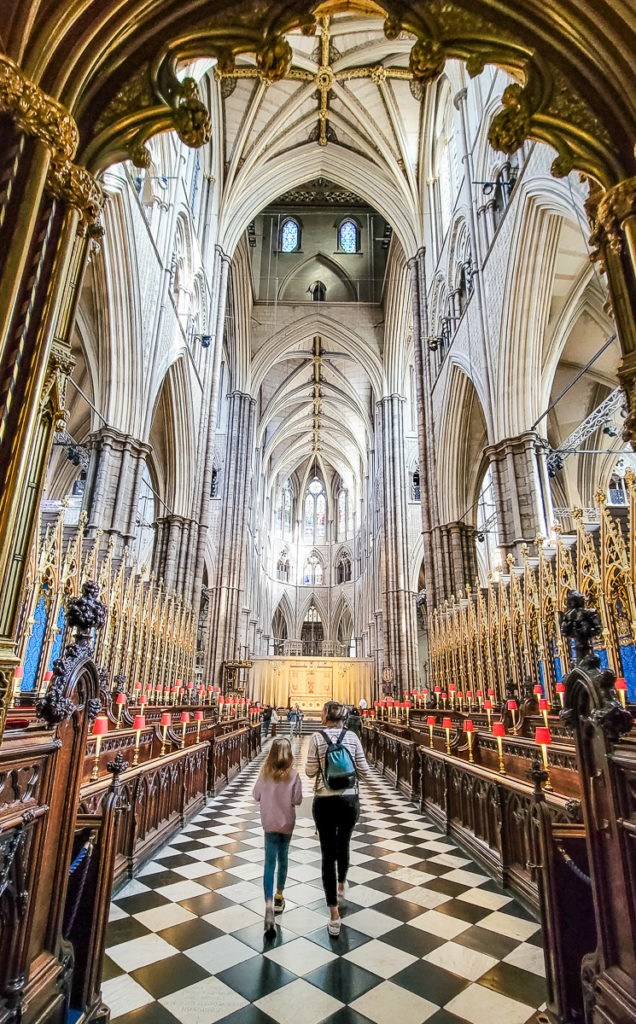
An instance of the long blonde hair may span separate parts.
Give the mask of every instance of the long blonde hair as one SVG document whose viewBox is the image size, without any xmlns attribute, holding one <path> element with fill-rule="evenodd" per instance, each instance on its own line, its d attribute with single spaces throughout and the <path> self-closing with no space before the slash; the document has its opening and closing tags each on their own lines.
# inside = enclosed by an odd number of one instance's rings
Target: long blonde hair
<svg viewBox="0 0 636 1024">
<path fill-rule="evenodd" d="M 261 770 L 261 776 L 266 779 L 274 781 L 287 781 L 289 777 L 293 763 L 293 756 L 290 741 L 285 738 L 274 738 Z"/>
</svg>

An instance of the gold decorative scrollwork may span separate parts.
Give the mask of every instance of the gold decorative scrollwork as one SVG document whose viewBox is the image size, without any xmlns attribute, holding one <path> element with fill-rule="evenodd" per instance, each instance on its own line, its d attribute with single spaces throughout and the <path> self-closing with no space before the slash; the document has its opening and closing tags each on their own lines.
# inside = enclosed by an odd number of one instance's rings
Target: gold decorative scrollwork
<svg viewBox="0 0 636 1024">
<path fill-rule="evenodd" d="M 18 66 L 7 56 L 0 54 L 0 112 L 8 115 L 20 130 L 43 141 L 60 162 L 70 161 L 75 154 L 79 141 L 79 131 L 72 116 L 66 109 L 27 78 Z"/>
</svg>

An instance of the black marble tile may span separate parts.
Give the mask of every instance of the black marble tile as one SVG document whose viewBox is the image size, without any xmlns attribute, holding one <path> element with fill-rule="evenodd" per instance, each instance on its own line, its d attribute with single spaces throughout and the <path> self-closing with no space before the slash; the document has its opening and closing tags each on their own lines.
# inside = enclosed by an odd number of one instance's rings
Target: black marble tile
<svg viewBox="0 0 636 1024">
<path fill-rule="evenodd" d="M 399 852 L 403 852 L 402 850 L 398 851 L 393 851 L 382 846 L 380 842 L 376 845 L 366 845 L 357 848 L 356 852 L 367 857 L 374 858 L 380 858 L 391 855 L 392 853 Z"/>
<path fill-rule="evenodd" d="M 127 913 L 131 915 L 135 915 L 158 907 L 167 905 L 171 902 L 151 888 L 150 890 L 124 899 L 120 899 L 116 900 L 118 906 Z M 179 878 L 180 883 L 184 881 L 183 878 Z"/>
<path fill-rule="evenodd" d="M 384 875 L 397 871 L 404 866 L 393 862 L 378 859 L 373 859 L 364 862 L 360 865 L 362 868 Z"/>
<path fill-rule="evenodd" d="M 390 931 L 381 937 L 381 941 L 400 949 L 420 958 L 444 944 L 447 940 L 427 932 L 421 929 L 404 924 L 400 927 Z"/>
<path fill-rule="evenodd" d="M 109 956 L 105 955 L 103 959 L 102 977 L 102 981 L 106 981 L 119 976 L 125 973 Z M 107 947 L 109 944 L 107 941 Z"/>
<path fill-rule="evenodd" d="M 384 979 L 340 957 L 305 976 L 305 980 L 335 998 L 345 1003 L 350 1003 L 381 983 Z"/>
<path fill-rule="evenodd" d="M 218 974 L 218 978 L 232 989 L 250 1001 L 254 1002 L 276 990 L 296 980 L 297 976 L 284 968 L 267 957 L 257 955 Z"/>
<path fill-rule="evenodd" d="M 163 886 L 184 881 L 183 876 L 170 869 L 167 868 L 143 877 L 144 884 L 148 885 L 151 890 L 155 890 Z M 126 909 L 126 905 L 124 901 L 121 905 Z M 134 897 L 130 897 L 132 900 Z"/>
<path fill-rule="evenodd" d="M 228 886 L 235 884 L 239 881 L 236 876 L 232 875 L 225 871 L 220 870 L 206 877 L 206 886 L 212 890 L 216 890 Z M 215 864 L 214 866 L 219 866 Z"/>
<path fill-rule="evenodd" d="M 128 1011 L 123 1015 L 113 1019 L 113 1024 L 147 1024 L 180 1024 L 177 1018 L 157 1002 L 153 1002 L 145 1006 L 133 1011 Z"/>
<path fill-rule="evenodd" d="M 418 856 L 424 858 L 410 866 L 414 869 L 437 877 L 442 877 L 452 869 L 445 865 L 433 862 L 425 856 L 427 851 L 421 851 L 409 854 L 412 856 Z"/>
<path fill-rule="evenodd" d="M 418 905 L 397 897 L 389 897 L 388 899 L 375 905 L 371 908 L 405 923 L 420 915 L 425 912 L 425 908 Z"/>
<path fill-rule="evenodd" d="M 190 856 L 186 853 L 181 853 L 177 854 L 172 854 L 165 857 L 162 856 L 154 858 L 166 868 L 182 867 L 196 862 L 196 859 Z"/>
<path fill-rule="evenodd" d="M 427 882 L 425 887 L 430 890 L 454 897 L 459 895 L 467 890 L 468 886 L 446 880 L 442 875 L 431 881 Z"/>
<path fill-rule="evenodd" d="M 363 884 L 377 891 L 385 893 L 388 895 L 395 895 L 408 889 L 413 887 L 412 883 L 406 882 L 396 878 L 392 878 L 388 876 L 383 876 L 368 881 Z"/>
<path fill-rule="evenodd" d="M 179 905 L 183 907 L 187 910 L 200 917 L 213 912 L 233 905 L 231 901 L 213 891 L 185 900 L 181 901 Z"/>
<path fill-rule="evenodd" d="M 230 1015 L 223 1018 L 223 1024 L 276 1024 L 272 1017 L 266 1014 L 254 1005 L 250 1004 Z"/>
<path fill-rule="evenodd" d="M 521 969 L 511 964 L 500 962 L 492 968 L 478 980 L 480 984 L 509 997 L 534 1007 L 539 1007 L 546 999 L 546 984 L 543 977 Z"/>
<path fill-rule="evenodd" d="M 344 1006 L 334 1014 L 325 1019 L 321 1024 L 370 1024 L 369 1018 L 362 1015 L 356 1011 L 350 1006 Z"/>
<path fill-rule="evenodd" d="M 475 925 L 456 936 L 454 941 L 460 944 L 487 954 L 498 959 L 502 959 L 521 943 L 517 940 Z"/>
<path fill-rule="evenodd" d="M 453 899 L 442 904 L 435 908 L 439 912 L 451 917 L 468 922 L 472 924 L 476 924 L 485 917 L 489 915 L 492 911 L 457 899 Z"/>
<path fill-rule="evenodd" d="M 193 948 L 195 946 L 219 937 L 226 933 L 198 917 L 162 930 L 158 934 L 168 943 L 181 951 Z"/>
<path fill-rule="evenodd" d="M 457 1017 L 457 1016 L 442 1008 L 427 1019 L 426 1024 L 466 1024 L 466 1019 Z"/>
<path fill-rule="evenodd" d="M 203 844 L 198 838 L 199 833 L 195 833 L 188 842 L 178 844 L 179 851 L 185 854 L 188 854 L 192 852 L 201 850 L 206 844 Z"/>
<path fill-rule="evenodd" d="M 133 917 L 127 917 L 109 923 L 107 927 L 106 936 L 106 948 L 149 934 L 150 930 Z"/>
<path fill-rule="evenodd" d="M 254 949 L 259 953 L 263 953 L 278 947 L 283 944 L 294 940 L 298 937 L 296 933 L 283 930 L 279 924 L 277 923 L 274 933 L 264 933 L 263 926 L 260 922 L 239 930 L 232 933 L 233 937 L 244 943 Z"/>
<path fill-rule="evenodd" d="M 424 960 L 411 965 L 391 978 L 393 983 L 410 991 L 442 1007 L 469 985 L 469 981 L 426 961 Z"/>
<path fill-rule="evenodd" d="M 342 956 L 349 952 L 370 941 L 370 937 L 350 927 L 342 927 L 338 937 L 330 936 L 326 927 L 322 927 L 313 932 L 308 934 L 306 938 L 328 950 Z"/>
<path fill-rule="evenodd" d="M 135 970 L 130 973 L 133 978 L 157 1000 L 208 977 L 210 973 L 183 954 L 180 953 L 150 965 Z"/>
</svg>

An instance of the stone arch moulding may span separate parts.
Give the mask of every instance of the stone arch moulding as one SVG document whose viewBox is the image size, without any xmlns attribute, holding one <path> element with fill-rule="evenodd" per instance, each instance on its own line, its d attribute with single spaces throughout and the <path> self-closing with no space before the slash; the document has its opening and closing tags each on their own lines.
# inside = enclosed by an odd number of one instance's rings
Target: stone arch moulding
<svg viewBox="0 0 636 1024">
<path fill-rule="evenodd" d="M 357 301 L 357 295 L 355 287 L 347 272 L 336 262 L 336 260 L 321 252 L 310 256 L 297 266 L 292 269 L 280 285 L 278 296 L 279 301 L 286 301 L 286 296 L 294 282 L 300 276 L 306 276 L 308 281 L 325 275 L 325 271 L 335 276 L 346 291 L 349 301 Z M 329 284 L 327 284 L 327 299 L 329 302 Z"/>
<path fill-rule="evenodd" d="M 280 600 L 275 607 L 272 614 L 272 625 L 277 612 L 280 612 L 285 621 L 287 629 L 288 639 L 293 639 L 296 635 L 293 628 L 294 618 L 293 610 L 289 601 L 287 594 L 283 594 Z"/>
</svg>

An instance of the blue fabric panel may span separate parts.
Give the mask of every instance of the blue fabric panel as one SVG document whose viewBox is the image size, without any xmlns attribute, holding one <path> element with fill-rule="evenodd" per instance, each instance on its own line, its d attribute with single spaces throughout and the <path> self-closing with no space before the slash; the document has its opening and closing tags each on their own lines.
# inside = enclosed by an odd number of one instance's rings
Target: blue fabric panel
<svg viewBox="0 0 636 1024">
<path fill-rule="evenodd" d="M 540 681 L 544 694 L 545 692 L 545 682 L 543 662 L 539 658 L 538 662 Z"/>
<path fill-rule="evenodd" d="M 556 681 L 561 683 L 563 676 L 561 662 L 561 658 L 558 656 L 554 656 L 555 673 Z"/>
<path fill-rule="evenodd" d="M 600 660 L 601 669 L 605 669 L 609 667 L 609 663 L 606 649 L 599 649 L 595 651 Z"/>
<path fill-rule="evenodd" d="M 633 643 L 620 647 L 620 651 L 624 677 L 627 683 L 627 694 L 629 702 L 636 702 L 636 649 Z"/>
<path fill-rule="evenodd" d="M 44 595 L 38 602 L 34 614 L 34 624 L 27 648 L 24 667 L 24 675 L 21 682 L 21 691 L 32 691 L 35 687 L 37 673 L 46 626 L 47 618 Z"/>
<path fill-rule="evenodd" d="M 57 620 L 57 627 L 58 631 L 53 645 L 48 669 L 51 670 L 55 661 L 60 657 L 64 639 L 65 621 L 65 613 L 63 605 L 60 609 Z"/>
</svg>

